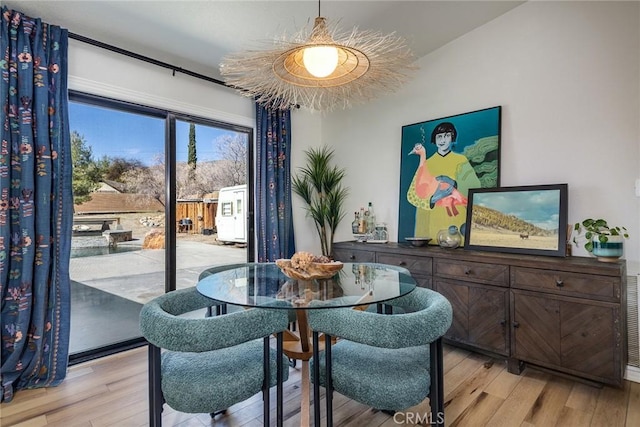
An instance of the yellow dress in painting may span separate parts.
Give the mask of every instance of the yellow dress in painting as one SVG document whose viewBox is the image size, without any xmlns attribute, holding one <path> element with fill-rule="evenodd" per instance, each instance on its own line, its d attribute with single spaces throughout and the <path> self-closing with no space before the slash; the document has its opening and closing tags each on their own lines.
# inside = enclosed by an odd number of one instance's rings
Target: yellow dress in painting
<svg viewBox="0 0 640 427">
<path fill-rule="evenodd" d="M 426 171 L 420 171 L 421 167 L 426 167 L 430 175 L 443 182 L 454 181 L 458 191 L 466 198 L 469 188 L 479 188 L 481 184 L 474 170 L 465 156 L 451 151 L 444 156 L 436 152 L 424 162 L 423 166 L 419 167 L 409 187 L 407 194 L 407 200 L 416 207 L 415 230 L 415 237 L 435 237 L 440 230 L 446 229 L 451 225 L 456 225 L 461 231 L 466 219 L 466 205 L 457 205 L 455 209 L 451 209 L 437 202 L 448 195 L 431 191 L 426 194 L 416 189 L 416 184 L 420 188 L 419 177 Z"/>
</svg>

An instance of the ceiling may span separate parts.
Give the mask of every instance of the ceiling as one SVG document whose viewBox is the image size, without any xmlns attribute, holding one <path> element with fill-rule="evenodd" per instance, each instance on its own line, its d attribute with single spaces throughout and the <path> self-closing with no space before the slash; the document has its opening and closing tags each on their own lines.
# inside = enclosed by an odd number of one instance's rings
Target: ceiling
<svg viewBox="0 0 640 427">
<path fill-rule="evenodd" d="M 306 27 L 310 29 L 318 12 L 318 2 L 314 0 L 269 1 L 265 0 L 241 1 L 144 0 L 132 1 L 3 0 L 2 4 L 49 23 L 59 25 L 73 33 L 165 62 L 210 77 L 221 79 L 218 68 L 221 59 L 227 53 L 264 47 L 272 39 L 294 34 Z M 362 30 L 376 30 L 384 33 L 395 32 L 406 39 L 409 46 L 417 57 L 421 57 L 510 10 L 524 2 L 503 0 L 493 1 L 474 0 L 470 1 L 367 1 L 324 0 L 321 4 L 321 15 L 326 17 L 329 24 L 337 22 L 339 29 L 348 30 L 355 26 Z"/>
</svg>

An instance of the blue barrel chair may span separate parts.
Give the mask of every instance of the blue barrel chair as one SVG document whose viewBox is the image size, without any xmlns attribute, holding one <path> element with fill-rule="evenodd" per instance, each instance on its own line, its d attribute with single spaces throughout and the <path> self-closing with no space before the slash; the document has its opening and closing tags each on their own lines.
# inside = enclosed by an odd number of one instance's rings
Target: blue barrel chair
<svg viewBox="0 0 640 427">
<path fill-rule="evenodd" d="M 283 416 L 283 382 L 288 379 L 288 361 L 282 352 L 282 333 L 289 325 L 288 309 L 250 309 L 209 317 L 184 317 L 180 315 L 217 305 L 215 301 L 201 295 L 195 287 L 169 292 L 143 305 L 140 315 L 140 326 L 142 334 L 149 343 L 149 370 L 150 426 L 161 427 L 162 406 L 166 403 L 177 411 L 189 413 L 209 413 L 213 416 L 224 411 L 232 405 L 243 401 L 262 391 L 263 399 L 264 423 L 269 426 L 270 416 L 270 387 L 277 386 L 277 423 L 282 426 Z M 276 349 L 271 348 L 270 339 L 271 334 L 276 334 Z"/>
<path fill-rule="evenodd" d="M 393 314 L 384 314 L 341 308 L 308 310 L 308 323 L 313 332 L 313 343 L 314 353 L 311 363 L 312 380 L 314 387 L 314 418 L 317 426 L 320 421 L 320 385 L 325 387 L 327 425 L 332 425 L 332 397 L 334 390 L 345 396 L 376 409 L 391 412 L 401 411 L 421 403 L 425 398 L 430 397 L 430 423 L 440 426 L 444 426 L 444 385 L 442 337 L 452 324 L 452 307 L 448 300 L 437 292 L 424 288 L 417 288 L 410 293 L 385 303 L 393 307 Z M 322 353 L 318 351 L 318 334 L 324 334 L 325 349 Z M 338 337 L 337 343 L 331 345 L 332 337 Z"/>
</svg>

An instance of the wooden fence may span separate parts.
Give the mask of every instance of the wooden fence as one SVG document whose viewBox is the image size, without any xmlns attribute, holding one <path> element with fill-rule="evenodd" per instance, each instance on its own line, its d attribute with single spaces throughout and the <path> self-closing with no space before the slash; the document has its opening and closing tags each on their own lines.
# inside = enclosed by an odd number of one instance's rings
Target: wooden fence
<svg viewBox="0 0 640 427">
<path fill-rule="evenodd" d="M 178 200 L 176 208 L 176 219 L 178 223 L 176 229 L 180 232 L 188 232 L 196 234 L 202 234 L 213 233 L 216 228 L 215 219 L 218 201 L 186 200 Z M 180 227 L 181 220 L 191 219 L 191 227 Z"/>
</svg>

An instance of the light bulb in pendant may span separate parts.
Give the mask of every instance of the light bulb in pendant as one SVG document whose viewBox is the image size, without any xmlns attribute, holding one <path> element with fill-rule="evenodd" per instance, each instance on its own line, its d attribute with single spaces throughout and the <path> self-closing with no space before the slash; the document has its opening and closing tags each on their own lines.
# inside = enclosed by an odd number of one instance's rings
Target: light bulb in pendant
<svg viewBox="0 0 640 427">
<path fill-rule="evenodd" d="M 303 54 L 303 62 L 306 70 L 312 75 L 319 78 L 323 78 L 328 76 L 336 70 L 338 63 L 338 52 L 337 48 L 333 46 L 320 45 L 305 48 Z"/>
</svg>

